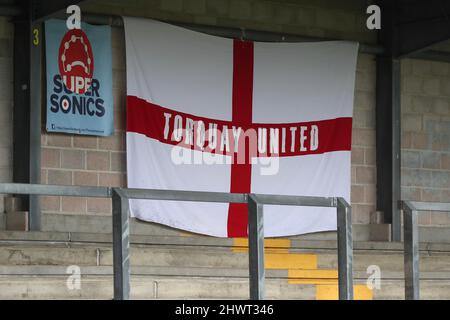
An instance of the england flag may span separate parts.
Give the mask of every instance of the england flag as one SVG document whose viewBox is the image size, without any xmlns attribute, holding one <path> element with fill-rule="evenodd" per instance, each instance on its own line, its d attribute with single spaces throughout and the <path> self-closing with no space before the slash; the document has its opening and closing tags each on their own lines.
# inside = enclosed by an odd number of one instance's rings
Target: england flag
<svg viewBox="0 0 450 320">
<path fill-rule="evenodd" d="M 127 86 L 127 163 L 128 187 L 135 188 L 332 197 L 344 197 L 350 204 L 352 115 L 358 43 L 341 41 L 301 43 L 269 43 L 235 40 L 207 35 L 153 20 L 124 17 L 126 48 Z M 197 233 L 223 237 L 247 237 L 247 204 L 206 203 L 144 200 L 130 200 L 130 214 L 137 218 Z M 325 208 L 266 205 L 264 209 L 265 236 L 286 236 L 336 229 L 336 208 Z"/>
</svg>

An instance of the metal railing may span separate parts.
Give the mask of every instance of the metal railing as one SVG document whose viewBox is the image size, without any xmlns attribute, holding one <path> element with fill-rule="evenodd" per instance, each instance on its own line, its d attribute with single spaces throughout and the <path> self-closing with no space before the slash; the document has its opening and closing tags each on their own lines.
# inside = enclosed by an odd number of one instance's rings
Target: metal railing
<svg viewBox="0 0 450 320">
<path fill-rule="evenodd" d="M 420 286 L 419 263 L 419 239 L 418 216 L 418 211 L 446 211 L 450 212 L 450 203 L 421 202 L 409 201 L 400 201 L 400 207 L 403 211 L 404 252 L 404 267 L 405 289 L 405 299 L 410 300 L 418 300 L 420 297 Z"/>
<path fill-rule="evenodd" d="M 264 299 L 264 282 L 265 278 L 264 257 L 264 226 L 263 205 L 270 205 L 311 206 L 316 207 L 337 207 L 338 278 L 339 290 L 339 300 L 353 300 L 353 275 L 352 271 L 353 255 L 351 214 L 351 207 L 343 198 L 331 197 L 313 197 L 249 194 L 163 190 L 117 188 L 101 187 L 65 186 L 30 184 L 2 183 L 0 187 L 0 194 L 17 194 L 63 196 L 112 198 L 112 213 L 114 293 L 114 299 L 130 299 L 130 261 L 129 250 L 130 249 L 128 199 L 137 199 L 206 202 L 235 203 L 248 203 L 249 220 L 249 265 L 250 299 L 255 300 Z"/>
</svg>

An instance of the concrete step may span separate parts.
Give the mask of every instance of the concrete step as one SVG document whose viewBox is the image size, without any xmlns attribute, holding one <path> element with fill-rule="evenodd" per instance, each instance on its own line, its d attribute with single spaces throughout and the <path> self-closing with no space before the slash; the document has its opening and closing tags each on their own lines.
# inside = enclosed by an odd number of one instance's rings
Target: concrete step
<svg viewBox="0 0 450 320">
<path fill-rule="evenodd" d="M 53 232 L 0 232 L 0 264 L 31 265 L 41 264 L 54 265 L 62 264 L 93 265 L 112 265 L 111 236 L 106 234 L 61 233 Z M 248 255 L 245 248 L 246 240 L 217 238 L 202 236 L 137 236 L 132 236 L 131 259 L 133 265 L 154 266 L 186 266 L 199 267 L 203 266 L 231 268 L 247 268 L 248 262 Z M 310 268 L 315 267 L 328 269 L 337 268 L 336 242 L 329 240 L 292 240 L 284 244 L 285 240 L 278 239 L 274 240 L 268 239 L 266 243 L 266 260 L 268 268 Z M 371 265 L 377 265 L 384 271 L 403 271 L 403 245 L 399 243 L 373 242 L 354 242 L 354 269 L 364 271 Z M 445 271 L 450 270 L 450 244 L 421 243 L 420 247 L 421 271 Z M 286 249 L 279 246 L 280 241 Z M 290 251 L 291 255 L 282 255 Z"/>
<path fill-rule="evenodd" d="M 248 269 L 234 268 L 187 267 L 161 266 L 131 266 L 131 275 L 136 276 L 166 276 L 185 277 L 208 278 L 228 278 L 232 279 L 237 278 L 248 279 Z M 297 269 L 293 270 L 279 269 L 268 269 L 265 274 L 267 279 L 283 279 L 291 283 L 304 284 L 315 279 L 324 279 L 323 283 L 333 283 L 337 282 L 337 270 L 329 269 Z M 53 276 L 68 276 L 72 274 L 74 265 L 69 266 L 61 265 L 0 265 L 0 276 L 34 276 L 38 277 Z M 83 276 L 113 276 L 113 266 L 88 266 L 77 266 L 80 274 Z M 431 272 L 425 271 L 420 273 L 420 280 L 435 280 L 450 281 L 450 272 Z M 403 272 L 387 271 L 382 274 L 382 281 L 387 281 L 396 280 L 403 281 L 404 277 Z M 364 271 L 354 271 L 354 283 L 363 283 L 367 281 L 368 274 Z"/>
<path fill-rule="evenodd" d="M 111 233 L 112 227 L 112 220 L 111 216 L 97 215 L 82 215 L 51 213 L 46 213 L 42 215 L 42 231 L 72 232 L 93 233 Z M 355 224 L 353 227 L 353 237 L 354 241 L 367 241 L 376 240 L 387 241 L 390 225 L 386 224 L 381 225 L 377 224 Z M 166 236 L 173 235 L 188 234 L 187 232 L 158 224 L 146 222 L 132 218 L 130 226 L 132 234 L 141 235 L 157 235 Z M 423 242 L 446 243 L 450 243 L 450 227 L 441 226 L 420 226 L 419 231 L 420 238 Z M 336 240 L 336 232 L 319 232 L 292 237 L 290 239 L 311 240 Z"/>
<path fill-rule="evenodd" d="M 83 265 L 112 265 L 112 250 L 109 248 L 81 245 L 79 246 L 74 244 L 69 247 L 58 244 L 46 246 L 16 246 L 0 247 L 0 264 L 5 265 L 68 265 L 72 264 Z M 191 267 L 203 267 L 246 268 L 248 265 L 248 255 L 243 253 L 234 253 L 227 249 L 202 249 L 191 247 L 177 248 L 162 248 L 136 247 L 132 246 L 130 256 L 131 264 L 141 266 L 168 266 Z M 307 268 L 313 268 L 317 263 L 316 256 L 311 254 L 295 254 L 291 255 L 285 254 L 274 254 L 269 256 L 267 263 L 269 267 L 276 268 L 286 268 L 290 267 Z M 283 261 L 283 265 L 279 264 Z"/>
<path fill-rule="evenodd" d="M 50 213 L 46 213 L 42 215 L 42 231 L 72 232 L 95 233 L 111 233 L 112 227 L 112 220 L 111 216 L 99 215 L 81 215 Z M 131 217 L 130 229 L 132 234 L 145 235 L 173 235 L 190 234 L 187 232 L 158 224 L 142 221 Z M 370 240 L 372 229 L 384 234 L 390 225 L 383 225 L 380 230 L 380 225 L 366 225 L 358 224 L 353 226 L 353 237 L 355 240 L 366 241 Z M 336 240 L 336 232 L 319 232 L 293 237 L 293 239 L 312 240 Z"/>
<path fill-rule="evenodd" d="M 0 232 L 0 298 L 55 299 L 77 298 L 108 299 L 112 298 L 112 262 L 111 235 L 104 233 L 97 234 L 62 232 Z M 139 299 L 156 298 L 168 299 L 174 298 L 246 299 L 248 295 L 248 251 L 246 239 L 225 239 L 202 236 L 185 235 L 132 235 L 131 251 L 132 296 Z M 337 297 L 337 267 L 336 240 L 266 239 L 266 270 L 268 297 L 276 299 L 328 299 Z M 361 299 L 403 299 L 403 247 L 402 243 L 368 242 L 356 241 L 354 245 L 354 264 L 355 296 Z M 450 299 L 450 244 L 420 243 L 422 297 Z M 74 265 L 81 267 L 82 290 L 68 290 L 66 284 L 69 275 L 67 267 Z M 379 266 L 381 273 L 381 290 L 369 290 L 365 284 L 368 277 L 367 267 L 371 265 Z"/>
<path fill-rule="evenodd" d="M 23 211 L 25 210 L 25 206 L 21 198 L 19 197 L 10 196 L 6 196 L 3 198 L 4 204 L 4 208 L 5 212 L 10 213 L 8 212 Z"/>
<path fill-rule="evenodd" d="M 131 276 L 131 298 L 136 299 L 248 299 L 248 279 L 212 278 L 157 277 Z M 111 299 L 113 294 L 112 276 L 81 276 L 81 290 L 70 290 L 67 285 L 67 276 L 0 276 L 0 299 Z M 290 285 L 285 281 L 268 279 L 266 283 L 267 297 L 274 299 L 315 299 L 315 289 L 313 285 L 306 286 L 302 285 Z"/>
<path fill-rule="evenodd" d="M 0 265 L 93 265 L 108 266 L 112 265 L 112 248 L 106 244 L 65 242 L 34 243 L 30 241 L 14 243 L 0 243 Z M 246 269 L 248 265 L 248 254 L 243 252 L 233 252 L 233 247 L 219 246 L 189 245 L 145 245 L 139 244 L 131 246 L 131 264 L 137 266 L 209 267 L 214 268 L 239 268 Z M 317 250 L 310 248 L 303 252 L 296 251 L 277 253 L 274 249 L 266 254 L 265 260 L 267 269 L 337 269 L 337 255 L 335 250 L 325 249 Z M 369 266 L 374 265 L 378 266 L 382 271 L 403 271 L 403 255 L 402 251 L 365 249 L 354 250 L 354 271 L 366 271 Z M 422 251 L 420 257 L 420 270 L 425 271 L 450 271 L 450 252 L 440 251 Z"/>
<path fill-rule="evenodd" d="M 380 268 L 381 272 L 390 271 L 402 271 L 404 267 L 404 258 L 403 254 L 395 253 L 387 253 L 380 252 L 376 254 L 363 254 L 355 253 L 354 256 L 353 266 L 354 270 L 367 270 L 371 266 L 376 266 Z M 450 255 L 444 254 L 429 255 L 421 254 L 419 261 L 419 267 L 421 271 L 450 271 Z M 320 254 L 317 255 L 318 262 L 317 264 L 318 268 L 337 268 L 338 264 L 336 255 Z"/>
<path fill-rule="evenodd" d="M 248 280 L 240 278 L 183 277 L 172 276 L 168 277 L 160 276 L 131 276 L 131 298 L 140 299 L 248 299 Z M 0 276 L 0 299 L 112 299 L 113 293 L 112 276 L 103 275 L 93 276 L 82 276 L 80 280 L 80 290 L 73 286 L 74 282 L 66 276 Z M 337 285 L 323 284 L 316 285 L 302 284 L 289 284 L 285 279 L 266 279 L 266 298 L 271 299 L 337 299 Z M 403 280 L 389 280 L 381 281 L 380 289 L 369 290 L 364 284 L 355 284 L 355 297 L 362 299 L 404 299 Z M 421 299 L 450 299 L 450 280 L 421 280 Z M 67 286 L 69 281 L 72 287 Z"/>
<path fill-rule="evenodd" d="M 29 243 L 34 244 L 61 243 L 65 244 L 78 243 L 87 243 L 110 246 L 112 242 L 112 235 L 108 233 L 63 232 L 52 231 L 38 232 L 31 231 L 27 232 L 17 231 L 0 231 L 0 244 L 24 244 Z M 132 234 L 130 237 L 131 244 L 140 245 L 169 246 L 184 246 L 227 247 L 234 247 L 236 251 L 245 252 L 248 243 L 247 239 L 235 238 L 220 238 L 198 235 L 179 234 L 170 236 L 166 235 L 146 235 Z M 337 247 L 337 240 L 311 240 L 278 238 L 274 239 L 265 239 L 265 247 L 269 249 L 277 249 L 286 248 L 288 252 L 296 252 L 307 251 L 311 249 L 319 251 L 335 251 Z M 388 252 L 403 252 L 403 243 L 399 242 L 361 241 L 353 241 L 353 247 L 354 251 L 365 250 L 380 250 Z M 450 243 L 421 242 L 419 246 L 420 252 L 450 252 Z M 243 250 L 237 250 L 241 246 Z"/>
<path fill-rule="evenodd" d="M 5 222 L 5 229 L 7 230 L 28 231 L 29 229 L 28 223 L 29 217 L 29 215 L 27 211 L 9 211 L 6 213 Z"/>
</svg>

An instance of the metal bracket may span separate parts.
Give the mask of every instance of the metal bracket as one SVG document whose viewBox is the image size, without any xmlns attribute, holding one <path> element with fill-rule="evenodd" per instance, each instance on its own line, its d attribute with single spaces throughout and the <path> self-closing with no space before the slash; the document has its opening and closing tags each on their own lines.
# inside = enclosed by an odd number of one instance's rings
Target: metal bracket
<svg viewBox="0 0 450 320">
<path fill-rule="evenodd" d="M 341 300 L 353 300 L 353 272 L 352 268 L 353 262 L 353 253 L 352 228 L 351 207 L 344 198 L 338 198 L 337 211 L 337 229 L 338 261 L 339 298 Z"/>
</svg>

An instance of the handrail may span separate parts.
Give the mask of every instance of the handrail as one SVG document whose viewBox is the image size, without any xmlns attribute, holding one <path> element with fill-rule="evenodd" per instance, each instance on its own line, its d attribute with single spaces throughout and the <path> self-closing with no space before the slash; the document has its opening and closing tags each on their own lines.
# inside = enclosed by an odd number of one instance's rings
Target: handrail
<svg viewBox="0 0 450 320">
<path fill-rule="evenodd" d="M 0 183 L 0 194 L 22 194 L 35 195 L 58 196 L 92 197 L 105 198 L 111 198 L 111 188 L 107 187 L 78 186 L 49 185 L 35 184 L 9 183 Z"/>
<path fill-rule="evenodd" d="M 337 207 L 338 198 L 334 197 L 323 197 L 301 196 L 278 195 L 258 194 L 254 194 L 259 203 L 263 204 L 272 205 L 278 205 L 301 206 L 326 207 Z"/>
<path fill-rule="evenodd" d="M 147 189 L 132 189 L 120 188 L 124 196 L 130 199 L 162 200 L 173 201 L 181 201 L 204 202 L 234 203 L 247 203 L 247 195 L 238 193 L 234 194 L 230 193 L 214 192 L 185 191 L 175 190 Z"/>
<path fill-rule="evenodd" d="M 410 208 L 410 209 L 418 211 L 449 211 L 450 213 L 450 203 L 438 202 L 429 202 L 409 201 L 404 201 L 402 202 Z"/>
<path fill-rule="evenodd" d="M 352 271 L 353 253 L 351 215 L 351 207 L 343 198 L 333 197 L 317 197 L 252 194 L 238 194 L 215 192 L 169 190 L 121 188 L 78 186 L 66 186 L 34 184 L 0 183 L 0 194 L 25 194 L 59 196 L 94 197 L 112 198 L 113 240 L 114 299 L 130 299 L 129 218 L 129 199 L 136 199 L 182 201 L 234 203 L 248 203 L 249 220 L 249 262 L 250 298 L 255 300 L 264 299 L 264 282 L 265 278 L 264 259 L 264 226 L 263 205 L 281 205 L 327 207 L 337 207 L 338 265 L 339 299 L 349 300 L 353 298 L 353 275 Z"/>
<path fill-rule="evenodd" d="M 418 300 L 420 297 L 420 287 L 419 264 L 419 241 L 418 218 L 418 213 L 421 211 L 450 211 L 450 203 L 427 202 L 409 201 L 404 200 L 399 202 L 400 209 L 403 210 L 404 245 L 404 266 L 405 288 L 405 299 L 410 300 Z"/>
</svg>

